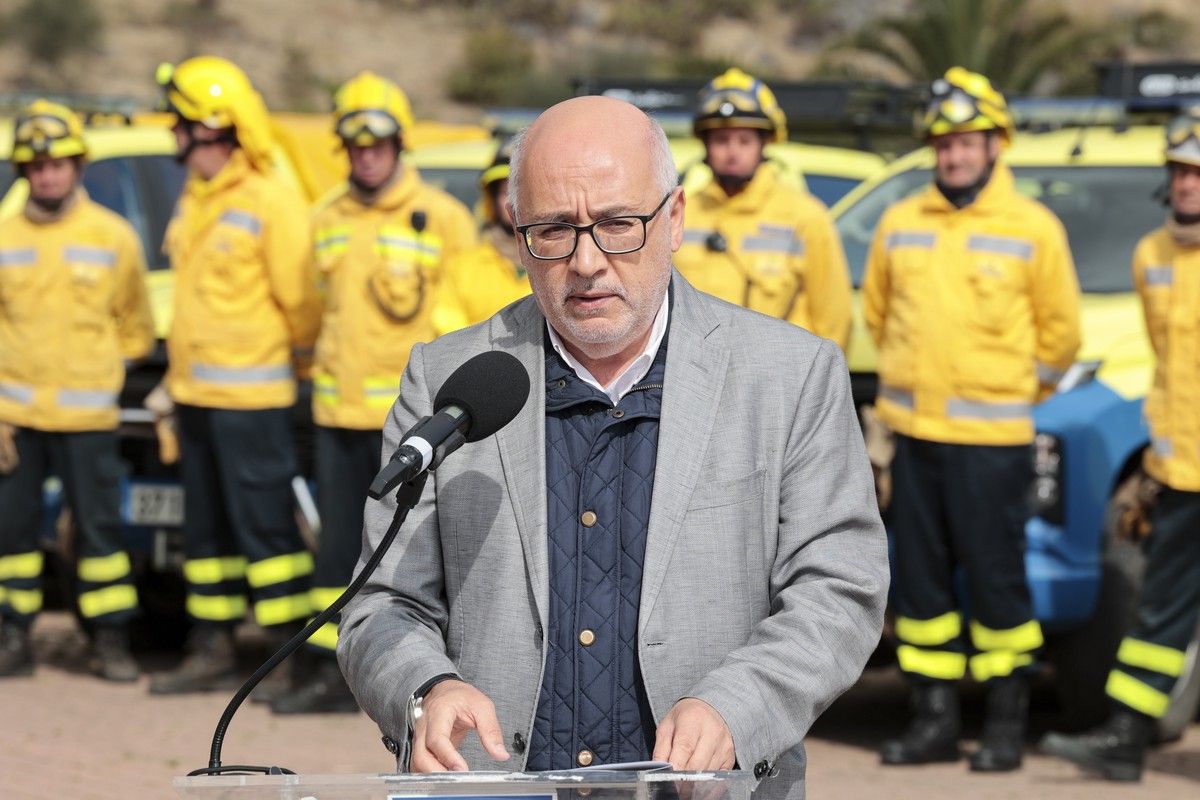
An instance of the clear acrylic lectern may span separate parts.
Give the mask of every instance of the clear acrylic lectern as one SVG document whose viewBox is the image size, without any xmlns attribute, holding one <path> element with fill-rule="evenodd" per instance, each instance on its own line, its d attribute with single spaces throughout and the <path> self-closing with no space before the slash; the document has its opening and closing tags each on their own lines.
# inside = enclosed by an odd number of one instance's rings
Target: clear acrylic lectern
<svg viewBox="0 0 1200 800">
<path fill-rule="evenodd" d="M 474 772 L 433 775 L 238 775 L 175 778 L 172 785 L 185 800 L 393 800 L 417 800 L 421 798 L 440 800 L 748 800 L 756 782 L 751 773 L 743 771 L 713 772 L 671 772 L 667 771 L 623 772 L 597 770 L 573 772 L 523 773 Z"/>
</svg>

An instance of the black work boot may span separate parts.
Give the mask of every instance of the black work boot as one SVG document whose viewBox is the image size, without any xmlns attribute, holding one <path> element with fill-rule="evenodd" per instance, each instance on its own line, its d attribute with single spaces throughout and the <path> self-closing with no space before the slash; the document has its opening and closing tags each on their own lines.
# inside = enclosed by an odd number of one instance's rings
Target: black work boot
<svg viewBox="0 0 1200 800">
<path fill-rule="evenodd" d="M 1068 760 L 1087 771 L 1099 774 L 1108 780 L 1134 782 L 1140 780 L 1146 751 L 1155 729 L 1155 721 L 1151 718 L 1127 709 L 1119 709 L 1104 724 L 1090 731 L 1076 735 L 1066 735 L 1052 732 L 1045 735 L 1038 746 L 1041 752 Z"/>
<path fill-rule="evenodd" d="M 970 756 L 969 764 L 971 771 L 984 772 L 999 772 L 1016 770 L 1022 765 L 1023 744 L 1028 716 L 1030 689 L 1026 679 L 1019 675 L 1011 675 L 993 680 L 987 695 L 984 726 L 979 749 Z"/>
<path fill-rule="evenodd" d="M 961 728 L 960 709 L 956 686 L 950 682 L 918 683 L 914 688 L 912 702 L 916 717 L 899 739 L 885 741 L 881 748 L 881 762 L 888 765 L 899 765 L 957 761 L 960 756 L 958 744 Z"/>
<path fill-rule="evenodd" d="M 315 656 L 316 667 L 309 680 L 302 682 L 292 691 L 277 698 L 271 705 L 271 711 L 280 714 L 325 713 L 350 713 L 358 711 L 358 706 L 342 674 L 335 657 L 331 655 Z"/>
<path fill-rule="evenodd" d="M 139 668 L 131 653 L 128 630 L 122 626 L 103 626 L 97 628 L 92 648 L 91 670 L 103 679 L 116 682 L 134 682 L 139 676 Z"/>
<path fill-rule="evenodd" d="M 234 646 L 233 629 L 227 626 L 209 625 L 197 625 L 190 633 L 185 648 L 187 655 L 176 670 L 156 674 L 151 678 L 149 691 L 153 694 L 174 694 L 200 692 L 235 688 L 238 684 Z"/>
<path fill-rule="evenodd" d="M 0 677 L 15 677 L 32 675 L 34 668 L 34 664 L 29 627 L 6 621 L 0 627 Z"/>
<path fill-rule="evenodd" d="M 296 676 L 303 671 L 304 647 L 290 655 L 260 682 L 249 696 L 250 702 L 268 705 L 291 692 L 296 682 Z M 263 629 L 269 657 L 273 655 L 304 626 L 300 623 L 289 623 Z"/>
</svg>

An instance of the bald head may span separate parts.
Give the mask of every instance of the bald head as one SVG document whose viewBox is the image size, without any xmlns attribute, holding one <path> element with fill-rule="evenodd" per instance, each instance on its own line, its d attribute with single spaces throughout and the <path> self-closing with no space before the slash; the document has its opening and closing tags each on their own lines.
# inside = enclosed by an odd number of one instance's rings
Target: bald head
<svg viewBox="0 0 1200 800">
<path fill-rule="evenodd" d="M 514 138 L 509 189 L 509 200 L 518 224 L 535 220 L 523 210 L 522 183 L 531 170 L 563 171 L 567 174 L 589 166 L 599 168 L 618 157 L 630 168 L 648 177 L 661 197 L 677 184 L 677 176 L 666 135 L 658 123 L 632 104 L 604 96 L 583 96 L 561 102 L 549 108 Z"/>
<path fill-rule="evenodd" d="M 663 306 L 672 272 L 671 258 L 682 242 L 684 202 L 665 135 L 658 124 L 628 102 L 593 96 L 571 99 L 550 108 L 514 140 L 509 189 L 516 224 L 519 253 L 540 309 L 568 348 L 604 386 L 632 362 L 649 339 L 652 325 Z"/>
</svg>

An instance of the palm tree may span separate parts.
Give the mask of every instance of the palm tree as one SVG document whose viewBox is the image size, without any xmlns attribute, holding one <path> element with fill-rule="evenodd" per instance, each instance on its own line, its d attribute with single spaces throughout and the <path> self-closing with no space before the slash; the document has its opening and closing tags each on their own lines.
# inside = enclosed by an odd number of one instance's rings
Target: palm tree
<svg viewBox="0 0 1200 800">
<path fill-rule="evenodd" d="M 1091 88 L 1093 60 L 1119 56 L 1132 47 L 1146 47 L 1161 51 L 1178 45 L 1187 35 L 1187 23 L 1163 10 L 1149 10 L 1094 22 L 1079 20 L 1054 3 L 1034 3 L 1029 0 L 914 0 L 908 14 L 876 18 L 827 49 L 817 70 L 821 74 L 861 78 L 874 77 L 924 83 L 942 74 L 956 64 L 989 76 L 994 84 L 1009 92 L 1026 93 L 1041 90 L 1068 92 Z"/>
</svg>

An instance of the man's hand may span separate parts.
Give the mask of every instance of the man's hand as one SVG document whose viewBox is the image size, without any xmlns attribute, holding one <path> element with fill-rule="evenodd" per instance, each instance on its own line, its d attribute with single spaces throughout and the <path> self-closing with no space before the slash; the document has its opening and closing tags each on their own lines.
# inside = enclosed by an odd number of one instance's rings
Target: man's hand
<svg viewBox="0 0 1200 800">
<path fill-rule="evenodd" d="M 735 765 L 735 748 L 731 733 L 724 719 L 712 706 L 696 698 L 684 698 L 677 703 L 664 718 L 657 730 L 653 759 L 669 761 L 675 770 L 696 771 L 729 770 Z"/>
<path fill-rule="evenodd" d="M 446 680 L 436 684 L 424 697 L 422 705 L 423 713 L 414 725 L 410 766 L 411 772 L 422 773 L 468 770 L 469 766 L 457 750 L 469 730 L 476 731 L 486 752 L 496 761 L 506 761 L 510 757 L 503 744 L 503 735 L 492 701 L 483 693 L 466 682 L 455 680 Z"/>
</svg>

